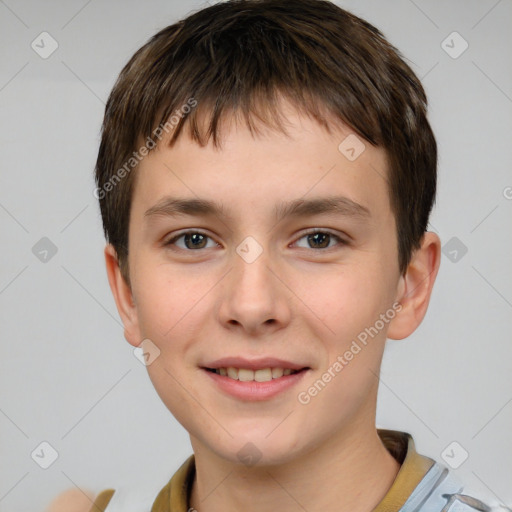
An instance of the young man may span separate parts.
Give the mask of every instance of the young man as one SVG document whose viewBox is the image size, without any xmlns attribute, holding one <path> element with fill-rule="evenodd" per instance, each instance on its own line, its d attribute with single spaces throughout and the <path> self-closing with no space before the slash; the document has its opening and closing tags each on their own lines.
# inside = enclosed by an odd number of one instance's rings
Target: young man
<svg viewBox="0 0 512 512">
<path fill-rule="evenodd" d="M 440 240 L 426 229 L 436 190 L 437 146 L 426 116 L 426 97 L 418 78 L 376 28 L 329 2 L 320 0 L 238 0 L 212 5 L 159 32 L 137 52 L 122 71 L 107 103 L 96 170 L 97 190 L 108 245 L 105 250 L 108 278 L 129 344 L 142 348 L 151 380 L 165 405 L 189 433 L 194 453 L 165 486 L 144 496 L 135 488 L 131 496 L 112 489 L 101 492 L 91 510 L 142 510 L 182 512 L 251 511 L 448 511 L 491 510 L 466 494 L 445 467 L 417 453 L 410 434 L 376 429 L 375 419 L 379 372 L 386 338 L 401 339 L 410 335 L 424 318 L 440 262 Z"/>
</svg>

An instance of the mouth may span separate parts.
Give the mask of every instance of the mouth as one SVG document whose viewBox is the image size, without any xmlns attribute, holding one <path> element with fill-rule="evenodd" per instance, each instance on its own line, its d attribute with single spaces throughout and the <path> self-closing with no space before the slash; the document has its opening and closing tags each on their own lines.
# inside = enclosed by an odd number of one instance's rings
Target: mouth
<svg viewBox="0 0 512 512">
<path fill-rule="evenodd" d="M 257 360 L 252 360 L 236 357 L 230 357 L 208 363 L 200 368 L 213 384 L 215 389 L 238 400 L 254 402 L 255 401 L 265 401 L 281 395 L 299 385 L 311 369 L 309 366 L 305 366 L 280 359 L 270 358 L 261 358 Z"/>
<path fill-rule="evenodd" d="M 204 374 L 214 385 L 214 389 L 242 401 L 257 401 L 268 400 L 291 391 L 295 387 L 306 377 L 312 368 L 299 363 L 288 360 L 272 357 L 247 358 L 238 356 L 230 356 L 212 361 L 204 362 L 200 366 Z"/>
</svg>

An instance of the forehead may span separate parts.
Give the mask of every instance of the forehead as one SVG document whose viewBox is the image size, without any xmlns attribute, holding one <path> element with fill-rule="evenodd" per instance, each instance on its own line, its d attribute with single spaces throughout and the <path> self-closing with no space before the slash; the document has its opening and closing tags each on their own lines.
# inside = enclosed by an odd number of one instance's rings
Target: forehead
<svg viewBox="0 0 512 512">
<path fill-rule="evenodd" d="M 237 209 L 252 208 L 254 214 L 265 208 L 273 218 L 301 210 L 308 213 L 325 208 L 325 202 L 313 204 L 312 198 L 345 198 L 345 201 L 331 201 L 331 207 L 360 215 L 389 209 L 386 154 L 382 148 L 375 147 L 354 133 L 351 128 L 339 122 L 330 123 L 330 132 L 310 117 L 302 114 L 285 102 L 281 107 L 283 128 L 260 123 L 256 131 L 249 128 L 240 115 L 225 116 L 221 121 L 218 146 L 211 138 L 204 147 L 191 138 L 186 127 L 171 148 L 165 139 L 139 163 L 132 207 L 140 206 L 155 213 L 159 210 L 181 209 L 183 213 L 192 208 L 198 213 L 234 215 Z M 202 116 L 202 122 L 207 125 L 207 116 Z M 194 204 L 183 200 L 195 199 Z"/>
</svg>

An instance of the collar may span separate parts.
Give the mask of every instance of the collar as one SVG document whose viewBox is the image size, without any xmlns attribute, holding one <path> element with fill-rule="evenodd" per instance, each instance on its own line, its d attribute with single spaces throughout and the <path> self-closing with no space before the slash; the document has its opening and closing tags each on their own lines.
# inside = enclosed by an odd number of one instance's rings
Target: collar
<svg viewBox="0 0 512 512">
<path fill-rule="evenodd" d="M 435 461 L 416 452 L 414 441 L 410 434 L 403 432 L 381 429 L 376 429 L 386 448 L 401 465 L 400 469 L 391 487 L 373 512 L 398 512 L 429 470 L 435 463 Z M 162 489 L 154 503 L 151 512 L 187 512 L 189 508 L 188 502 L 195 475 L 195 456 L 191 455 L 176 472 L 166 486 Z"/>
</svg>

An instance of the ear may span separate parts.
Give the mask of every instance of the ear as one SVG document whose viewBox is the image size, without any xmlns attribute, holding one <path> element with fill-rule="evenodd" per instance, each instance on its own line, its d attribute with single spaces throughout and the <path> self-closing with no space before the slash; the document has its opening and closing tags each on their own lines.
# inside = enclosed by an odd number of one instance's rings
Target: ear
<svg viewBox="0 0 512 512">
<path fill-rule="evenodd" d="M 441 245 L 439 237 L 435 233 L 427 232 L 423 236 L 420 247 L 413 254 L 405 274 L 401 276 L 398 284 L 396 301 L 400 303 L 402 307 L 390 324 L 387 334 L 388 338 L 399 340 L 407 337 L 415 331 L 422 321 L 426 313 L 434 283 L 439 269 L 441 254 Z"/>
<path fill-rule="evenodd" d="M 116 251 L 111 244 L 107 244 L 104 251 L 108 281 L 120 316 L 124 326 L 124 335 L 126 340 L 133 346 L 139 346 L 142 340 L 139 327 L 137 311 L 130 286 L 126 282 L 122 274 L 120 269 Z"/>
</svg>

